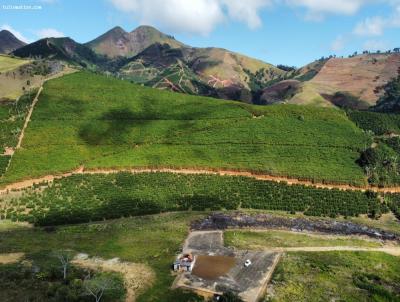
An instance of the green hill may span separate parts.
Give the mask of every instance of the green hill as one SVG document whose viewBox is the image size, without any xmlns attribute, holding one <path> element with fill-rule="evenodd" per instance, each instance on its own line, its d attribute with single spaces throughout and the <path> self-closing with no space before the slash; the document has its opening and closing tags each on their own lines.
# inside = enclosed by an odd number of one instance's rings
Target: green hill
<svg viewBox="0 0 400 302">
<path fill-rule="evenodd" d="M 84 72 L 80 72 L 47 82 L 25 134 L 22 146 L 15 154 L 2 182 L 9 182 L 31 177 L 74 170 L 82 164 L 87 168 L 138 167 L 162 167 L 228 169 L 247 170 L 329 182 L 364 183 L 363 171 L 356 163 L 360 150 L 370 144 L 370 139 L 346 117 L 345 113 L 339 110 L 289 105 L 263 107 L 234 102 L 167 92 L 135 85 L 128 82 Z"/>
<path fill-rule="evenodd" d="M 13 55 L 24 58 L 33 57 L 38 57 L 64 61 L 72 64 L 79 65 L 83 67 L 93 68 L 97 65 L 105 62 L 105 59 L 97 55 L 89 48 L 76 42 L 70 38 L 45 38 L 20 48 L 14 51 Z"/>
</svg>

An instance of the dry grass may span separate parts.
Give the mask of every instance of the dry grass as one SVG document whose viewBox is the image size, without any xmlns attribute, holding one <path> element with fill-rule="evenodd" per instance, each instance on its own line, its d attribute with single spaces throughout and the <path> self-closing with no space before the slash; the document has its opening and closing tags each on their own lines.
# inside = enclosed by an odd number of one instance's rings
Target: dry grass
<svg viewBox="0 0 400 302">
<path fill-rule="evenodd" d="M 6 264 L 15 263 L 19 261 L 24 257 L 24 253 L 11 253 L 7 254 L 0 254 L 0 264 Z"/>
<path fill-rule="evenodd" d="M 104 271 L 121 273 L 123 275 L 125 287 L 127 291 L 126 300 L 128 302 L 134 301 L 137 296 L 152 284 L 155 279 L 155 274 L 151 268 L 144 264 L 127 262 L 122 262 L 117 258 L 106 260 L 99 258 L 90 258 L 85 254 L 79 254 L 74 259 L 72 263 L 82 267 L 100 271 Z"/>
</svg>

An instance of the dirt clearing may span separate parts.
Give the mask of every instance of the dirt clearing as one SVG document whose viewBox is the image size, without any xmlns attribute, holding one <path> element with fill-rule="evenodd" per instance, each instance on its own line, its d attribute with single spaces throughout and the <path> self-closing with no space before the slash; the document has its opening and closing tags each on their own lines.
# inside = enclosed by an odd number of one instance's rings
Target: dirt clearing
<svg viewBox="0 0 400 302">
<path fill-rule="evenodd" d="M 15 263 L 19 261 L 24 257 L 24 253 L 11 253 L 7 254 L 0 254 L 0 264 L 8 264 Z"/>
<path fill-rule="evenodd" d="M 126 302 L 134 301 L 138 294 L 151 285 L 155 278 L 155 274 L 151 268 L 144 264 L 137 263 L 123 262 L 116 258 L 105 260 L 101 258 L 91 258 L 86 254 L 79 254 L 73 259 L 72 263 L 81 267 L 99 271 L 103 271 L 120 273 L 123 275 L 125 287 L 127 291 Z"/>
</svg>

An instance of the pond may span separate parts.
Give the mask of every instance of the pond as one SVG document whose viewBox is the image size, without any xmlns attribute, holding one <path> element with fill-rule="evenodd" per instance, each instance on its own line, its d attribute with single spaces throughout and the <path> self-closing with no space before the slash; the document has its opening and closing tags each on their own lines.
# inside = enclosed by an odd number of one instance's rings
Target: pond
<svg viewBox="0 0 400 302">
<path fill-rule="evenodd" d="M 192 274 L 201 278 L 208 280 L 214 280 L 221 276 L 225 275 L 234 267 L 236 263 L 236 259 L 234 257 L 224 256 L 214 256 L 200 255 L 195 257 L 196 259 L 194 267 L 192 271 Z"/>
</svg>

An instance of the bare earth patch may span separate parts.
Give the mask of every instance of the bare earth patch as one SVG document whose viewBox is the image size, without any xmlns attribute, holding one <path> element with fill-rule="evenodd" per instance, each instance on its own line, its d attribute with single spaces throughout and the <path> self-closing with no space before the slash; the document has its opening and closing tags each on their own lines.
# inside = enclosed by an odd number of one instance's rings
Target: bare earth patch
<svg viewBox="0 0 400 302">
<path fill-rule="evenodd" d="M 155 274 L 151 268 L 144 264 L 127 262 L 123 262 L 116 258 L 105 260 L 104 259 L 95 257 L 91 258 L 86 254 L 79 254 L 73 259 L 72 263 L 81 267 L 100 271 L 115 272 L 120 273 L 123 275 L 125 287 L 127 291 L 126 300 L 128 302 L 134 301 L 138 294 L 151 285 L 155 278 Z"/>
<path fill-rule="evenodd" d="M 0 264 L 6 264 L 15 263 L 21 260 L 24 255 L 24 253 L 11 253 L 7 254 L 0 254 Z"/>
</svg>

